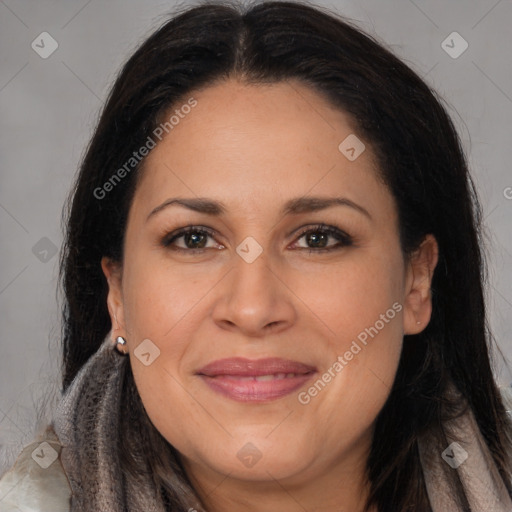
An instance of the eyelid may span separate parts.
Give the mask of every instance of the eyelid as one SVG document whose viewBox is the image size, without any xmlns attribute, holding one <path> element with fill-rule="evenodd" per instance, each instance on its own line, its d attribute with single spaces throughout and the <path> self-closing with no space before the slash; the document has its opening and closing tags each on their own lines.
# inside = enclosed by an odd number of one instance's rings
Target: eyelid
<svg viewBox="0 0 512 512">
<path fill-rule="evenodd" d="M 321 232 L 338 239 L 338 243 L 324 248 L 309 248 L 305 247 L 299 249 L 308 250 L 311 252 L 318 252 L 334 250 L 338 248 L 343 247 L 354 245 L 354 241 L 353 237 L 343 230 L 337 227 L 337 226 L 321 223 L 319 224 L 315 224 L 299 228 L 298 232 L 295 236 L 296 241 L 300 240 L 305 235 L 311 232 Z"/>
<path fill-rule="evenodd" d="M 205 226 L 197 225 L 191 225 L 178 228 L 164 235 L 161 241 L 161 243 L 164 247 L 168 247 L 177 239 L 190 232 L 195 232 L 204 233 L 214 239 L 217 234 L 214 230 Z M 203 251 L 207 248 L 189 249 L 185 249 L 178 247 L 172 248 L 177 251 L 184 251 L 188 252 L 199 251 Z M 217 242 L 221 245 L 225 245 L 224 244 Z"/>
<path fill-rule="evenodd" d="M 300 247 L 293 250 L 307 250 L 310 252 L 324 252 L 333 251 L 340 248 L 354 245 L 354 240 L 352 236 L 345 231 L 336 226 L 322 223 L 318 223 L 300 227 L 294 231 L 294 244 L 305 235 L 311 232 L 322 232 L 337 239 L 337 243 L 323 248 L 307 247 Z M 167 248 L 171 247 L 172 243 L 186 234 L 190 232 L 204 233 L 213 239 L 218 235 L 214 229 L 205 226 L 197 225 L 189 225 L 174 230 L 164 236 L 161 240 L 161 245 Z M 175 246 L 171 249 L 178 252 L 199 253 L 213 248 L 210 247 L 196 248 L 184 248 Z M 221 246 L 226 247 L 220 242 L 216 242 Z"/>
</svg>

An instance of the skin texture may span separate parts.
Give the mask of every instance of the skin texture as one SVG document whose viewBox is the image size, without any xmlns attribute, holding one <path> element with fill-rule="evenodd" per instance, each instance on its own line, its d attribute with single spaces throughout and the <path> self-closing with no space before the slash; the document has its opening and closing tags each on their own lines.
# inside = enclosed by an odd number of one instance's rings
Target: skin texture
<svg viewBox="0 0 512 512">
<path fill-rule="evenodd" d="M 197 104 L 149 154 L 129 214 L 122 266 L 103 257 L 102 267 L 109 284 L 108 305 L 113 324 L 112 337 L 124 336 L 138 391 L 152 423 L 180 453 L 186 469 L 209 511 L 361 511 L 368 491 L 365 469 L 375 418 L 387 399 L 397 368 L 404 335 L 423 331 L 431 316 L 430 284 L 439 248 L 430 234 L 410 261 L 405 262 L 399 244 L 397 211 L 392 195 L 377 177 L 370 144 L 355 161 L 349 161 L 337 147 L 354 129 L 349 116 L 335 109 L 309 87 L 293 81 L 269 85 L 246 85 L 232 78 L 194 93 Z M 266 403 L 242 403 L 213 392 L 195 372 L 211 361 L 236 356 L 249 358 L 282 357 L 315 366 L 318 374 L 300 390 Z M 297 393 L 306 390 L 344 354 L 360 333 L 376 323 L 396 302 L 403 307 L 306 405 L 299 402 Z M 350 206 L 334 206 L 318 211 L 284 215 L 281 210 L 287 200 L 304 196 L 345 197 L 367 210 L 371 218 Z M 321 223 L 338 228 L 352 237 L 353 243 L 322 253 L 301 230 Z M 219 216 L 196 212 L 178 205 L 167 206 L 147 219 L 153 209 L 171 198 L 209 198 L 223 203 L 227 212 Z M 165 236 L 185 226 L 208 226 L 215 235 L 206 237 L 203 252 L 193 252 L 194 242 L 179 237 L 172 245 L 190 252 L 179 252 L 161 244 Z M 250 264 L 235 251 L 246 237 L 254 237 L 263 252 Z M 161 354 L 147 367 L 133 353 L 146 338 L 159 348 Z M 256 447 L 262 458 L 250 468 L 236 456 L 248 442 Z M 329 247 L 337 246 L 338 240 L 330 234 L 323 242 Z"/>
</svg>

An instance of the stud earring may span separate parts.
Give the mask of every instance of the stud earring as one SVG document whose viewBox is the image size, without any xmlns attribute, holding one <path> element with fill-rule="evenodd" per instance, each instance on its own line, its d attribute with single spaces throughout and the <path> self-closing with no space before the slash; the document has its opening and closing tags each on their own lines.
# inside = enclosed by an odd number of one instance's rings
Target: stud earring
<svg viewBox="0 0 512 512">
<path fill-rule="evenodd" d="M 123 347 L 127 343 L 125 338 L 121 336 L 118 336 L 116 339 L 116 348 L 121 354 L 126 355 L 126 352 L 125 352 L 119 348 L 121 344 Z"/>
<path fill-rule="evenodd" d="M 421 324 L 421 321 L 418 321 L 416 322 L 418 326 L 419 325 Z"/>
</svg>

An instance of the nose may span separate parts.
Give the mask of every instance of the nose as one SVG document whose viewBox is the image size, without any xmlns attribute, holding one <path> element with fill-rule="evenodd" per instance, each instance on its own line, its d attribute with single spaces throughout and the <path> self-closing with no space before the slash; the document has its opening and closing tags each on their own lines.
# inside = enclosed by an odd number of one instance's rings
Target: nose
<svg viewBox="0 0 512 512">
<path fill-rule="evenodd" d="M 277 274 L 276 268 L 272 268 L 271 263 L 264 252 L 254 261 L 250 264 L 237 254 L 234 255 L 233 267 L 222 281 L 222 285 L 217 291 L 219 295 L 213 310 L 213 319 L 216 324 L 223 329 L 239 333 L 247 337 L 262 337 L 266 335 L 279 333 L 293 325 L 296 317 L 296 310 L 293 303 L 293 293 L 289 288 L 282 277 Z"/>
</svg>

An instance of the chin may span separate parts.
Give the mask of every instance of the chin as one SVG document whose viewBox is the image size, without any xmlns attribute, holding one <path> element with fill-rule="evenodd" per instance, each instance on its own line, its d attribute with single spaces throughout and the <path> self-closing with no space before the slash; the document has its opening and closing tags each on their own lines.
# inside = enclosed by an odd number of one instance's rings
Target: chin
<svg viewBox="0 0 512 512">
<path fill-rule="evenodd" d="M 305 471 L 311 466 L 312 459 L 308 458 L 307 450 L 303 449 L 294 441 L 295 437 L 291 434 L 287 436 L 288 446 L 283 442 L 268 439 L 268 431 L 261 438 L 244 436 L 240 441 L 231 439 L 227 446 L 219 446 L 219 453 L 214 452 L 215 459 L 211 460 L 211 452 L 209 456 L 209 461 L 202 460 L 218 472 L 224 474 L 229 474 L 231 478 L 237 478 L 242 480 L 261 481 L 267 481 L 271 479 L 287 479 Z M 233 455 L 227 457 L 229 453 Z"/>
</svg>

